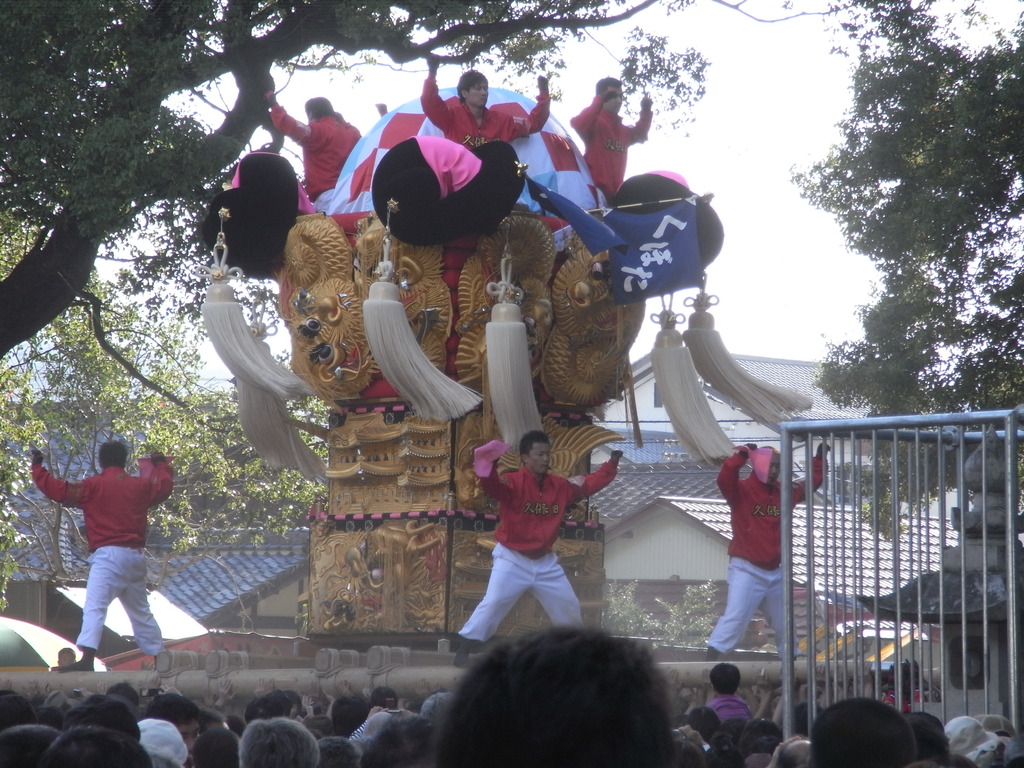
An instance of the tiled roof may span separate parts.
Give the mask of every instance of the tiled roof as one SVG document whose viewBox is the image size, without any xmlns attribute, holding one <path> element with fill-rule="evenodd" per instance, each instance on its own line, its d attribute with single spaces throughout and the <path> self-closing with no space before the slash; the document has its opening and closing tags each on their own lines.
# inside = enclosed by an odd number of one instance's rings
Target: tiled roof
<svg viewBox="0 0 1024 768">
<path fill-rule="evenodd" d="M 671 464 L 631 465 L 623 463 L 615 481 L 598 493 L 590 497 L 591 507 L 598 509 L 599 519 L 608 521 L 620 519 L 645 507 L 659 497 L 680 495 L 695 498 L 721 498 L 716 484 L 717 470 L 705 468 L 693 461 L 681 461 Z M 610 444 L 608 448 L 625 450 L 628 443 Z"/>
<path fill-rule="evenodd" d="M 285 584 L 306 573 L 308 566 L 307 549 L 309 532 L 305 529 L 296 529 L 283 536 L 267 536 L 262 543 L 234 544 L 228 547 L 216 548 L 198 558 L 194 551 L 172 556 L 167 563 L 168 574 L 162 581 L 160 590 L 169 600 L 206 626 L 215 625 L 220 617 L 237 613 L 241 608 L 277 591 Z M 169 542 L 163 539 L 150 540 L 149 553 L 159 556 L 169 553 Z"/>
<path fill-rule="evenodd" d="M 15 581 L 47 581 L 52 580 L 59 560 L 54 551 L 54 543 L 50 534 L 50 526 L 39 519 L 38 514 L 49 514 L 49 510 L 37 511 L 33 503 L 15 499 L 13 506 L 17 514 L 15 526 L 22 539 L 7 553 L 18 565 L 12 576 Z M 79 530 L 82 520 L 81 511 L 64 508 L 56 543 L 67 581 L 84 581 L 88 571 L 88 553 L 83 534 Z"/>
<path fill-rule="evenodd" d="M 886 578 L 890 576 L 894 558 L 894 549 L 891 541 L 877 535 L 854 513 L 834 507 L 826 509 L 816 505 L 813 538 L 815 556 L 814 565 L 816 590 L 850 594 L 870 594 L 887 588 Z M 923 519 L 901 519 L 900 550 L 904 552 L 911 550 L 910 541 L 926 562 L 913 562 L 905 557 L 900 559 L 900 581 L 905 582 L 923 571 L 935 571 L 941 569 L 941 550 L 956 543 L 956 532 L 942 520 L 930 518 Z M 663 497 L 662 501 L 729 540 L 732 536 L 729 509 L 725 501 Z M 808 568 L 808 543 L 806 527 L 806 508 L 801 505 L 794 510 L 792 546 L 794 573 L 796 583 L 806 583 Z M 882 583 L 876 585 L 875 574 L 877 569 Z"/>
<path fill-rule="evenodd" d="M 863 409 L 841 407 L 830 400 L 827 396 L 815 383 L 819 365 L 815 362 L 780 359 L 734 354 L 733 358 L 750 374 L 764 381 L 793 389 L 811 398 L 813 402 L 812 408 L 799 416 L 803 419 L 850 419 L 863 417 L 867 412 Z M 653 375 L 650 362 L 650 356 L 647 355 L 633 363 L 633 371 L 637 381 Z M 731 400 L 705 383 L 706 392 L 721 401 L 732 405 Z"/>
<path fill-rule="evenodd" d="M 605 449 L 610 450 L 623 450 L 623 464 L 646 465 L 685 464 L 689 458 L 685 449 L 681 447 L 675 434 L 671 432 L 644 430 L 641 434 L 643 445 L 639 448 L 634 441 L 632 433 L 623 436 L 622 440 L 605 444 Z"/>
<path fill-rule="evenodd" d="M 282 585 L 304 574 L 307 568 L 308 529 L 294 529 L 283 536 L 266 535 L 260 543 L 244 540 L 223 546 L 193 549 L 180 554 L 172 554 L 173 540 L 151 528 L 147 543 L 149 562 L 148 582 L 160 584 L 160 592 L 193 618 L 208 626 L 214 626 L 220 618 L 236 613 L 242 604 L 247 605 L 278 590 Z M 41 516 L 50 514 L 50 509 L 36 508 L 34 499 L 15 501 L 13 505 L 17 512 L 16 526 L 23 539 L 10 553 L 17 565 L 13 579 L 27 581 L 54 581 L 56 561 L 48 526 L 40 522 Z M 84 536 L 77 530 L 83 519 L 79 510 L 65 509 L 57 541 L 65 572 L 62 582 L 83 583 L 88 575 L 88 551 Z"/>
<path fill-rule="evenodd" d="M 866 415 L 866 411 L 862 409 L 841 407 L 830 400 L 827 396 L 815 383 L 819 367 L 819 363 L 739 355 L 733 356 L 747 372 L 761 380 L 793 389 L 813 399 L 813 408 L 800 415 L 805 419 L 847 419 L 860 418 Z"/>
</svg>

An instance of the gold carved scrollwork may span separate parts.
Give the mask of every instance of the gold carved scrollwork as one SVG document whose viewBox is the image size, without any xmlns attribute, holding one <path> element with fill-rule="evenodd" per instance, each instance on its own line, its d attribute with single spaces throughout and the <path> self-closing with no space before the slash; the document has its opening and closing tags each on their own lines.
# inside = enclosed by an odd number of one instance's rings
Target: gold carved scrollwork
<svg viewBox="0 0 1024 768">
<path fill-rule="evenodd" d="M 622 387 L 625 368 L 628 364 L 628 351 L 639 331 L 644 315 L 644 303 L 618 306 L 614 304 L 607 281 L 595 276 L 593 266 L 603 260 L 590 254 L 575 237 L 569 246 L 569 257 L 559 270 L 552 285 L 552 303 L 555 321 L 544 355 L 542 381 L 546 390 L 557 402 L 587 406 L 598 406 L 618 394 Z"/>
</svg>

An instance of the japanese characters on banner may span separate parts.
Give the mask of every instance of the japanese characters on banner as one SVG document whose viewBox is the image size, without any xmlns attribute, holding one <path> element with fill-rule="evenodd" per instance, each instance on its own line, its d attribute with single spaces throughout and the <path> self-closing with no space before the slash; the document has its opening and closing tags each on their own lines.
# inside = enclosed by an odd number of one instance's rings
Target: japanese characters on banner
<svg viewBox="0 0 1024 768">
<path fill-rule="evenodd" d="M 632 213 L 627 209 L 609 211 L 601 222 L 563 197 L 528 178 L 527 183 L 528 192 L 541 209 L 568 220 L 591 253 L 608 252 L 612 296 L 617 304 L 634 303 L 689 287 L 701 287 L 704 268 L 701 260 L 697 227 L 697 196 L 693 195 L 677 202 L 670 207 L 654 213 Z"/>
<path fill-rule="evenodd" d="M 626 245 L 608 250 L 612 294 L 617 304 L 634 303 L 689 287 L 698 287 L 702 284 L 703 267 L 700 258 L 696 219 L 696 195 L 661 211 L 644 214 L 631 213 L 626 210 L 613 210 L 605 216 L 604 222 L 625 241 Z"/>
</svg>

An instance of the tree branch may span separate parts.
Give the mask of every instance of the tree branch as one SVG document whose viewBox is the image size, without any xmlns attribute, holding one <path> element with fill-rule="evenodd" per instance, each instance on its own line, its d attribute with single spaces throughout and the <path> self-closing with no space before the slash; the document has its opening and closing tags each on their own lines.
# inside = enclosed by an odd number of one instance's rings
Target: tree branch
<svg viewBox="0 0 1024 768">
<path fill-rule="evenodd" d="M 837 7 L 831 7 L 822 11 L 801 11 L 792 13 L 792 14 L 775 18 L 763 18 L 745 10 L 743 6 L 747 5 L 748 0 L 738 0 L 735 2 L 729 2 L 726 0 L 710 0 L 712 2 L 737 12 L 747 18 L 760 23 L 775 23 L 792 20 L 797 18 L 813 16 L 826 16 L 835 14 L 841 8 Z"/>
<path fill-rule="evenodd" d="M 85 300 L 84 304 L 89 308 L 91 324 L 94 336 L 99 346 L 128 372 L 130 376 L 147 388 L 153 391 L 187 411 L 192 412 L 188 404 L 147 377 L 115 348 L 106 337 L 106 333 L 102 323 L 102 303 L 98 296 L 86 290 L 81 290 L 78 294 Z"/>
</svg>

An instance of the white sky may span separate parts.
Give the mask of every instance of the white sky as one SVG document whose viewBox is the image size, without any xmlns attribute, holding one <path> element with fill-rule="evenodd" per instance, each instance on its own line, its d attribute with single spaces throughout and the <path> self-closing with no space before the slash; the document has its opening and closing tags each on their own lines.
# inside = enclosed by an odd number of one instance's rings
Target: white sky
<svg viewBox="0 0 1024 768">
<path fill-rule="evenodd" d="M 736 353 L 804 360 L 820 360 L 828 343 L 860 337 L 856 308 L 868 302 L 875 273 L 867 258 L 847 252 L 835 221 L 803 200 L 790 180 L 791 170 L 823 157 L 837 137 L 836 125 L 848 103 L 849 60 L 830 54 L 830 41 L 821 20 L 811 17 L 772 24 L 756 23 L 713 3 L 699 0 L 694 7 L 673 16 L 647 12 L 638 22 L 672 39 L 678 47 L 693 46 L 708 58 L 707 94 L 696 109 L 695 120 L 682 131 L 673 130 L 655 113 L 655 127 L 647 144 L 631 147 L 627 176 L 659 169 L 682 173 L 697 193 L 712 192 L 725 229 L 725 248 L 708 270 L 708 291 L 721 300 L 712 312 L 727 348 Z M 338 73 L 299 73 L 288 83 L 279 78 L 279 101 L 293 114 L 301 117 L 304 100 L 315 95 L 326 95 L 343 115 L 365 133 L 378 119 L 374 104 L 383 100 L 391 108 L 419 96 L 426 65 L 416 62 L 401 73 L 382 66 L 358 67 L 355 77 Z M 551 79 L 563 96 L 552 105 L 552 114 L 564 125 L 590 102 L 597 78 L 621 71 L 611 54 L 631 24 L 626 29 L 598 31 L 603 46 L 591 40 L 573 49 L 567 59 L 574 67 Z M 648 321 L 630 355 L 635 359 L 648 352 L 659 327 Z M 442 86 L 453 85 L 462 68 L 443 66 L 438 76 Z M 491 84 L 522 88 L 529 96 L 536 95 L 534 82 L 504 83 L 494 74 Z M 692 288 L 675 296 L 675 311 L 689 314 L 681 300 L 697 293 Z M 635 117 L 640 94 L 628 95 L 626 109 Z M 286 334 L 280 334 L 271 344 L 280 349 Z M 660 309 L 660 301 L 649 302 L 649 313 Z M 206 345 L 212 367 L 220 363 Z M 286 153 L 297 148 L 286 139 Z"/>
</svg>

